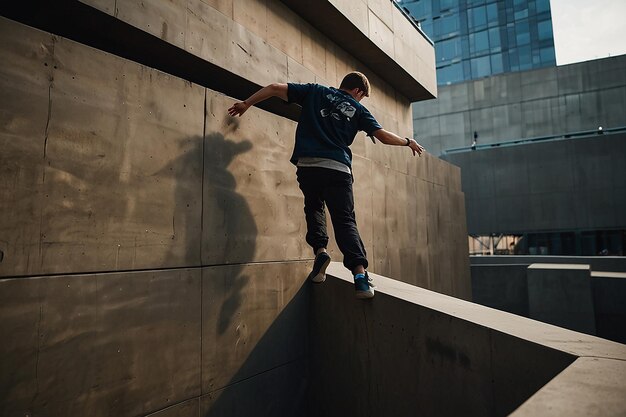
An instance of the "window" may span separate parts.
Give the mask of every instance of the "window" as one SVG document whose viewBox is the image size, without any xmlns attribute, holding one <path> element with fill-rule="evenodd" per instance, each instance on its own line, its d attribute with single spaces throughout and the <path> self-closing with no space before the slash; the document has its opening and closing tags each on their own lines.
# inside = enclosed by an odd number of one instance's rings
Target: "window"
<svg viewBox="0 0 626 417">
<path fill-rule="evenodd" d="M 437 62 L 451 60 L 455 58 L 460 58 L 461 53 L 460 42 L 460 38 L 454 38 L 448 40 L 437 42 L 435 46 L 436 52 Z"/>
<path fill-rule="evenodd" d="M 445 84 L 458 82 L 463 80 L 463 73 L 461 63 L 457 63 L 437 69 L 438 84 Z"/>
<path fill-rule="evenodd" d="M 472 74 L 473 77 L 482 77 L 490 75 L 491 71 L 490 60 L 490 56 L 483 56 L 485 57 L 476 58 L 471 60 L 471 64 Z"/>
<path fill-rule="evenodd" d="M 472 34 L 469 35 L 470 43 L 470 52 L 474 54 L 474 53 L 478 53 L 489 50 L 489 35 L 487 30 L 483 31 Z"/>
<path fill-rule="evenodd" d="M 536 7 L 537 13 L 540 13 L 545 12 L 550 10 L 550 7 L 549 0 L 536 0 Z"/>
<path fill-rule="evenodd" d="M 523 21 L 519 22 L 515 25 L 516 39 L 517 45 L 526 45 L 530 43 L 530 34 L 528 20 Z"/>
<path fill-rule="evenodd" d="M 545 47 L 547 48 L 542 48 L 540 51 L 540 56 L 542 64 L 555 62 L 555 52 L 553 47 Z"/>
<path fill-rule="evenodd" d="M 495 54 L 490 56 L 491 62 L 491 73 L 494 74 L 502 73 L 504 71 L 503 68 L 502 54 Z"/>
<path fill-rule="evenodd" d="M 468 10 L 468 24 L 470 28 L 475 28 L 483 26 L 487 24 L 487 17 L 486 10 L 485 6 L 474 8 Z"/>
<path fill-rule="evenodd" d="M 490 47 L 492 52 L 499 52 L 501 49 L 501 44 L 500 37 L 499 28 L 491 28 L 493 29 L 489 29 L 489 41 Z"/>
<path fill-rule="evenodd" d="M 436 36 L 443 36 L 458 32 L 459 28 L 458 19 L 458 14 L 445 16 L 434 20 L 434 31 Z"/>
<path fill-rule="evenodd" d="M 540 21 L 538 24 L 538 30 L 539 40 L 548 40 L 552 38 L 553 37 L 551 20 L 543 20 L 545 21 Z"/>
<path fill-rule="evenodd" d="M 452 8 L 456 6 L 457 0 L 440 0 L 440 10 L 447 10 Z"/>
<path fill-rule="evenodd" d="M 518 48 L 519 60 L 519 66 L 520 70 L 524 70 L 532 68 L 532 62 L 531 49 L 529 45 L 528 45 Z"/>
<path fill-rule="evenodd" d="M 492 3 L 488 5 L 487 6 L 487 20 L 490 26 L 493 24 L 497 24 L 498 20 L 498 12 L 497 3 Z"/>
</svg>

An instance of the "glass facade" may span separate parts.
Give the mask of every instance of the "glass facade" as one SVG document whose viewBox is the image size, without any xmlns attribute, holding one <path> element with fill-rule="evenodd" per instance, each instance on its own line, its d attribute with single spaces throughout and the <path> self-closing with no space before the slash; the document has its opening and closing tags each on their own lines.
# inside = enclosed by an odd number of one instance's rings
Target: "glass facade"
<svg viewBox="0 0 626 417">
<path fill-rule="evenodd" d="M 405 8 L 421 26 L 424 31 L 435 43 L 437 76 L 439 85 L 450 84 L 501 73 L 552 66 L 556 65 L 550 8 L 549 0 L 397 0 L 398 4 Z"/>
</svg>

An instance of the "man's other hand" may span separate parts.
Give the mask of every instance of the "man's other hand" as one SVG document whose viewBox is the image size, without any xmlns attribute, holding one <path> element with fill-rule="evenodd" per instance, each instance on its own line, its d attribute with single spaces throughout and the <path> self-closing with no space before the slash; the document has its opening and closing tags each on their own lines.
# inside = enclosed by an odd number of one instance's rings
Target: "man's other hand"
<svg viewBox="0 0 626 417">
<path fill-rule="evenodd" d="M 232 105 L 228 110 L 228 114 L 233 117 L 238 116 L 240 116 L 244 114 L 250 106 L 244 101 L 245 102 L 238 102 Z"/>
</svg>

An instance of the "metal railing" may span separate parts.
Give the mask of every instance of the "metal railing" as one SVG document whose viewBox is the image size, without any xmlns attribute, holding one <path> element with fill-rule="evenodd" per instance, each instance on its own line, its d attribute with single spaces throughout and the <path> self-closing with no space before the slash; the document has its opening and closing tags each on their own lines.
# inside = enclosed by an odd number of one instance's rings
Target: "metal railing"
<svg viewBox="0 0 626 417">
<path fill-rule="evenodd" d="M 598 129 L 566 133 L 562 134 L 512 140 L 508 141 L 498 142 L 465 147 L 454 148 L 443 151 L 443 154 L 449 154 L 463 152 L 482 150 L 500 147 L 511 146 L 526 144 L 547 141 L 551 141 L 585 137 L 626 132 L 626 126 L 619 126 L 621 127 L 607 128 L 606 129 L 599 127 Z"/>
</svg>

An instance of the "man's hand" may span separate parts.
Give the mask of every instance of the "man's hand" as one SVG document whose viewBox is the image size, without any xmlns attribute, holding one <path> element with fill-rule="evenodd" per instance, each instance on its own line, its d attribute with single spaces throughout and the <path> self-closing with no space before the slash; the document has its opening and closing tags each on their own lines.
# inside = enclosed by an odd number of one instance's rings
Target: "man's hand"
<svg viewBox="0 0 626 417">
<path fill-rule="evenodd" d="M 228 110 L 228 114 L 233 117 L 236 116 L 240 116 L 244 114 L 250 106 L 244 101 L 245 102 L 238 102 L 232 105 Z"/>
<path fill-rule="evenodd" d="M 419 157 L 425 150 L 425 148 L 418 143 L 413 139 L 409 139 L 410 141 L 409 145 L 408 145 L 411 149 L 413 153 L 413 157 L 414 156 L 417 154 Z"/>
</svg>

